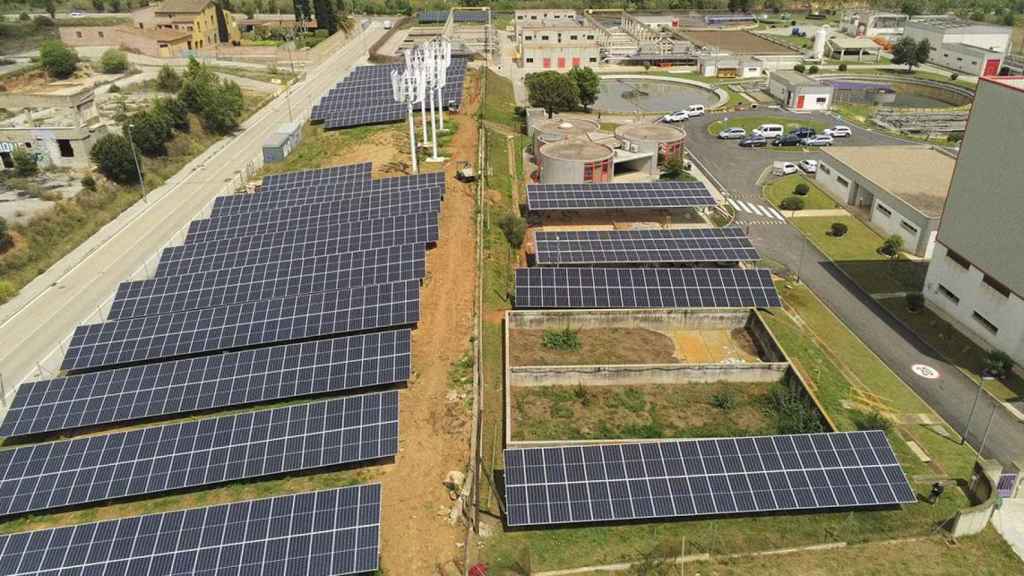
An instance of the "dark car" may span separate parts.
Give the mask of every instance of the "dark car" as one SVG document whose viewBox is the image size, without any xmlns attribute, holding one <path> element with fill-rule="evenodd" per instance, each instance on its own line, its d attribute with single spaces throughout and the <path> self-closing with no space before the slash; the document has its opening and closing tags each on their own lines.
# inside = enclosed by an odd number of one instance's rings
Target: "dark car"
<svg viewBox="0 0 1024 576">
<path fill-rule="evenodd" d="M 798 146 L 802 143 L 802 138 L 797 136 L 794 134 L 786 134 L 775 139 L 772 143 L 773 146 Z"/>
<path fill-rule="evenodd" d="M 788 135 L 796 136 L 799 139 L 803 139 L 812 137 L 816 135 L 816 131 L 814 128 L 806 127 L 801 127 L 791 131 Z"/>
<path fill-rule="evenodd" d="M 761 135 L 753 135 L 739 142 L 739 147 L 763 147 L 767 146 L 768 142 L 767 138 Z"/>
</svg>

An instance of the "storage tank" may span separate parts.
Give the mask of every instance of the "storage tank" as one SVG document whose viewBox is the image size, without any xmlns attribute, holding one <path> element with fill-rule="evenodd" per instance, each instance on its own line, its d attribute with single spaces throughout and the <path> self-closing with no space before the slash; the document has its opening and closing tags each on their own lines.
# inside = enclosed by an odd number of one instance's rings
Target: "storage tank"
<svg viewBox="0 0 1024 576">
<path fill-rule="evenodd" d="M 613 162 L 614 150 L 608 146 L 581 139 L 566 139 L 540 144 L 536 157 L 540 172 L 539 182 L 545 184 L 575 184 L 589 182 L 608 182 L 613 174 Z M 559 135 L 549 135 L 542 138 L 553 138 Z"/>
<path fill-rule="evenodd" d="M 813 59 L 818 60 L 824 60 L 826 44 L 830 33 L 830 30 L 828 26 L 820 26 L 814 34 L 813 51 Z"/>
<path fill-rule="evenodd" d="M 536 122 L 531 129 L 530 137 L 532 136 L 534 145 L 542 145 L 543 141 L 551 142 L 557 139 L 589 139 L 589 134 L 600 131 L 600 124 L 592 120 L 574 118 L 570 120 L 554 118 Z"/>
<path fill-rule="evenodd" d="M 621 125 L 615 129 L 615 137 L 623 143 L 623 149 L 632 152 L 652 154 L 657 155 L 657 162 L 650 165 L 651 176 L 658 176 L 658 167 L 663 165 L 666 159 L 673 157 L 682 158 L 686 135 L 684 130 L 667 124 L 657 123 L 632 123 Z"/>
</svg>

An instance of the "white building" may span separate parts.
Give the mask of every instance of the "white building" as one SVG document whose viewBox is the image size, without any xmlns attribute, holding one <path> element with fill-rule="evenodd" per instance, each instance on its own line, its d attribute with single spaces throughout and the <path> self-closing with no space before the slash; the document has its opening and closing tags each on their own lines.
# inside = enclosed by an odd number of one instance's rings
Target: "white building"
<svg viewBox="0 0 1024 576">
<path fill-rule="evenodd" d="M 1011 78 L 985 78 L 980 81 L 938 233 L 937 242 L 925 282 L 924 295 L 930 307 L 984 347 L 999 349 L 1013 357 L 1018 365 L 1024 365 L 1024 258 L 1021 254 L 1024 247 L 1024 227 L 1020 224 L 1024 209 L 1024 164 L 1021 160 L 1020 134 L 1024 134 L 1024 77 Z"/>
<path fill-rule="evenodd" d="M 949 16 L 924 16 L 911 19 L 904 27 L 905 35 L 919 41 L 927 38 L 932 48 L 930 58 L 932 63 L 968 74 L 992 76 L 998 73 L 1003 57 L 1010 50 L 1012 31 L 1011 27 L 975 23 Z"/>
<path fill-rule="evenodd" d="M 567 10 L 520 10 L 515 12 L 516 48 L 516 59 L 520 67 L 529 70 L 544 70 L 549 69 L 566 71 L 576 66 L 593 67 L 599 65 L 600 51 L 596 30 L 577 17 L 575 11 Z"/>
<path fill-rule="evenodd" d="M 833 95 L 833 86 L 821 83 L 803 74 L 790 70 L 776 70 L 769 74 L 768 90 L 770 94 L 781 102 L 784 107 L 796 111 L 821 111 L 830 109 Z"/>
<path fill-rule="evenodd" d="M 733 78 L 754 78 L 759 77 L 764 73 L 764 68 L 761 62 L 755 59 L 744 59 L 736 56 L 712 54 L 713 55 L 701 55 L 698 59 L 698 69 L 701 75 L 708 77 Z"/>
<path fill-rule="evenodd" d="M 904 27 L 909 18 L 906 14 L 864 11 L 853 11 L 844 15 L 840 23 L 840 30 L 845 34 L 852 37 L 863 37 L 872 38 L 880 36 L 887 38 L 897 37 L 904 33 Z"/>
</svg>

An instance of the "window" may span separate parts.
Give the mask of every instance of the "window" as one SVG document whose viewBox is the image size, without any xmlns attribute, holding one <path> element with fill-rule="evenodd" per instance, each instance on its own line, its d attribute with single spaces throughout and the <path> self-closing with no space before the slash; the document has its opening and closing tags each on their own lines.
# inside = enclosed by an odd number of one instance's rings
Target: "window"
<svg viewBox="0 0 1024 576">
<path fill-rule="evenodd" d="M 78 38 L 82 38 L 83 36 L 82 32 L 80 31 L 76 31 L 76 37 Z"/>
<path fill-rule="evenodd" d="M 535 58 L 529 57 L 525 59 L 527 63 L 533 63 Z"/>
<path fill-rule="evenodd" d="M 594 40 L 594 35 L 590 34 L 592 35 L 587 35 L 586 38 L 588 40 Z"/>
<path fill-rule="evenodd" d="M 979 324 L 992 334 L 997 334 L 999 330 L 998 327 L 985 318 L 976 311 L 972 313 L 972 318 Z"/>
<path fill-rule="evenodd" d="M 831 170 L 827 165 L 823 164 L 821 164 L 818 169 L 828 175 L 831 175 Z"/>
<path fill-rule="evenodd" d="M 595 57 L 590 57 L 589 60 L 589 62 L 593 63 L 597 62 L 597 58 Z"/>
<path fill-rule="evenodd" d="M 959 304 L 960 298 L 947 288 L 940 283 L 938 286 L 938 292 L 944 296 L 955 304 Z"/>
<path fill-rule="evenodd" d="M 877 211 L 884 215 L 886 217 L 892 217 L 892 211 L 882 204 L 877 202 L 876 207 Z"/>
<path fill-rule="evenodd" d="M 528 35 L 524 37 L 526 38 L 524 39 L 529 40 L 533 40 L 534 37 L 532 35 Z"/>
<path fill-rule="evenodd" d="M 961 255 L 951 249 L 947 248 L 946 254 L 948 258 L 966 270 L 970 269 L 971 265 L 969 261 Z"/>
<path fill-rule="evenodd" d="M 918 228 L 904 220 L 901 220 L 900 225 L 903 229 L 915 235 L 919 232 Z"/>
<path fill-rule="evenodd" d="M 836 175 L 836 179 L 837 183 L 844 187 L 848 187 L 850 183 L 846 179 L 841 176 Z"/>
<path fill-rule="evenodd" d="M 61 158 L 74 158 L 74 151 L 69 140 L 65 139 L 58 139 L 57 142 Z"/>
<path fill-rule="evenodd" d="M 816 99 L 816 103 L 821 104 L 823 104 L 827 102 L 827 97 L 817 97 Z"/>
<path fill-rule="evenodd" d="M 962 62 L 963 60 L 963 58 L 961 57 L 957 57 L 957 61 L 959 62 Z"/>
<path fill-rule="evenodd" d="M 104 38 L 105 36 L 103 31 L 98 31 L 98 34 L 99 38 Z"/>
<path fill-rule="evenodd" d="M 578 40 L 578 35 L 570 35 L 570 40 Z"/>
<path fill-rule="evenodd" d="M 540 39 L 545 41 L 549 40 L 549 36 L 547 35 L 542 35 Z"/>
<path fill-rule="evenodd" d="M 1008 298 L 1011 292 L 1008 287 L 989 275 L 985 274 L 983 277 L 983 282 L 994 290 L 999 293 L 1003 296 Z"/>
</svg>

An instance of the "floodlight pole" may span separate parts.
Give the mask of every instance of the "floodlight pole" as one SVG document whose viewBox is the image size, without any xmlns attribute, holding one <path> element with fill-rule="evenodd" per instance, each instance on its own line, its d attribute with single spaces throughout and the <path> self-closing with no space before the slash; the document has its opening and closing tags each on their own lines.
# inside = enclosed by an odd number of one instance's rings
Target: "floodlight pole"
<svg viewBox="0 0 1024 576">
<path fill-rule="evenodd" d="M 432 137 L 432 156 L 431 160 L 438 161 L 439 159 L 437 151 L 437 129 L 435 113 L 435 104 L 434 91 L 430 89 L 430 102 Z"/>
<path fill-rule="evenodd" d="M 408 115 L 408 122 L 410 142 L 410 150 L 412 165 L 412 169 L 415 174 L 419 174 L 418 165 L 417 152 L 415 134 L 415 128 L 413 104 L 411 100 L 407 103 Z"/>
</svg>

